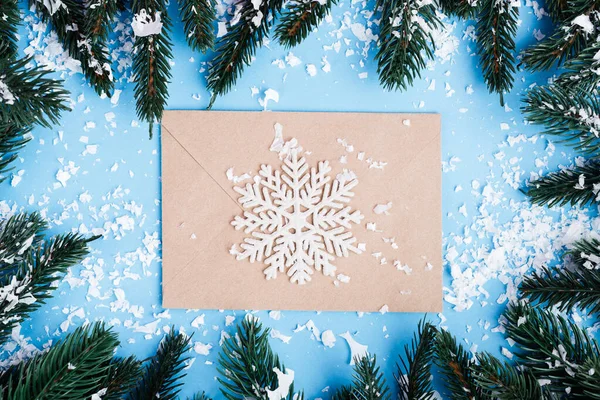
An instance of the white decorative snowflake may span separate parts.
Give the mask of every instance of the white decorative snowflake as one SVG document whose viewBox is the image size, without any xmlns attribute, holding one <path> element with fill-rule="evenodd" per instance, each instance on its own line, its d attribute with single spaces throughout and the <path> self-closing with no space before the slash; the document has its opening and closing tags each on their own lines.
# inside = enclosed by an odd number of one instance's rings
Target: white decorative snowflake
<svg viewBox="0 0 600 400">
<path fill-rule="evenodd" d="M 251 234 L 240 245 L 242 251 L 238 251 L 234 245 L 231 252 L 238 260 L 249 259 L 250 262 L 263 261 L 268 266 L 264 270 L 267 279 L 273 279 L 286 270 L 291 282 L 303 284 L 310 280 L 314 270 L 320 271 L 327 276 L 335 276 L 336 267 L 332 263 L 336 257 L 348 257 L 350 252 L 362 254 L 361 246 L 355 245 L 356 239 L 349 230 L 352 223 L 358 224 L 364 216 L 358 211 L 347 205 L 355 194 L 351 190 L 359 183 L 355 178 L 349 179 L 342 177 L 331 180 L 329 173 L 332 169 L 327 161 L 318 162 L 318 168 L 309 168 L 304 157 L 298 159 L 297 151 L 283 161 L 282 172 L 274 169 L 269 165 L 262 165 L 259 174 L 252 184 L 248 183 L 243 187 L 233 187 L 242 196 L 237 200 L 248 211 L 244 211 L 243 216 L 236 216 L 232 224 L 238 230 L 244 229 L 244 233 Z"/>
</svg>

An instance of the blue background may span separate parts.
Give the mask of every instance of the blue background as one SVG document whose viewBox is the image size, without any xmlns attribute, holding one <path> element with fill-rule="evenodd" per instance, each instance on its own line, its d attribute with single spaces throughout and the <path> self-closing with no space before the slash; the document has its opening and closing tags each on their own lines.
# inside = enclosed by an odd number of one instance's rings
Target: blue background
<svg viewBox="0 0 600 400">
<path fill-rule="evenodd" d="M 331 35 L 345 16 L 353 22 L 365 23 L 363 11 L 372 9 L 372 3 L 343 1 L 332 10 L 332 22 L 324 22 L 316 33 L 292 51 L 304 62 L 300 67 L 280 69 L 271 63 L 289 53 L 274 42 L 258 50 L 256 59 L 238 82 L 233 91 L 215 102 L 215 110 L 261 110 L 258 100 L 271 87 L 281 95 L 279 103 L 269 102 L 268 109 L 280 111 L 335 111 L 434 112 L 442 114 L 443 162 L 459 157 L 456 168 L 443 174 L 443 223 L 444 249 L 454 245 L 461 255 L 485 246 L 492 250 L 497 244 L 487 230 L 479 237 L 476 221 L 481 217 L 481 190 L 471 186 L 474 180 L 504 192 L 498 205 L 486 208 L 500 226 L 511 221 L 516 204 L 527 208 L 526 198 L 503 178 L 510 158 L 517 157 L 511 167 L 520 168 L 519 185 L 523 185 L 530 171 L 539 171 L 534 159 L 546 156 L 547 138 L 506 146 L 507 135 L 533 137 L 540 130 L 524 124 L 518 103 L 524 91 L 534 82 L 545 83 L 549 75 L 517 72 L 514 90 L 504 98 L 511 110 L 500 107 L 497 95 L 490 95 L 480 75 L 474 42 L 462 36 L 472 21 L 464 23 L 446 19 L 446 23 L 455 24 L 452 34 L 459 43 L 449 62 L 436 58 L 408 92 L 386 92 L 379 86 L 374 57 L 376 46 L 373 41 L 366 57 L 362 57 L 350 29 L 342 32 L 340 53 L 323 49 L 338 40 Z M 30 210 L 42 209 L 52 222 L 52 234 L 77 229 L 82 223 L 89 228 L 98 228 L 120 216 L 133 214 L 123 208 L 126 203 L 144 207 L 140 216 L 134 216 L 135 228 L 120 235 L 109 233 L 91 245 L 93 252 L 86 265 L 72 268 L 72 275 L 76 277 L 95 272 L 102 299 L 87 296 L 89 282 L 74 288 L 63 281 L 50 301 L 24 323 L 21 333 L 39 348 L 65 335 L 59 327 L 71 312 L 82 307 L 89 322 L 100 319 L 113 322 L 122 342 L 118 355 L 135 354 L 142 358 L 154 353 L 162 334 L 145 339 L 143 333 L 132 332 L 131 324 L 143 325 L 156 320 L 152 315 L 161 312 L 160 262 L 155 259 L 147 268 L 146 276 L 139 260 L 128 266 L 117 257 L 144 248 L 143 237 L 160 232 L 160 134 L 149 140 L 145 122 L 133 127 L 131 121 L 137 121 L 130 72 L 115 73 L 122 93 L 117 106 L 95 95 L 81 75 L 62 72 L 75 106 L 54 129 L 34 129 L 34 139 L 20 154 L 15 171 L 24 170 L 21 183 L 11 188 L 10 179 L 0 185 L 0 191 L 8 206 Z M 349 348 L 341 337 L 333 348 L 325 348 L 306 331 L 293 334 L 293 328 L 312 319 L 320 330 L 331 329 L 337 335 L 348 330 L 377 357 L 392 387 L 397 358 L 414 333 L 422 314 L 376 313 L 359 316 L 355 313 L 282 312 L 281 320 L 274 320 L 264 311 L 256 313 L 266 325 L 293 337 L 288 345 L 274 339 L 270 341 L 287 367 L 296 370 L 296 388 L 303 388 L 308 398 L 328 398 L 331 391 L 350 380 Z M 163 318 L 157 328 L 173 325 L 195 335 L 193 340 L 213 344 L 209 356 L 191 354 L 197 358 L 185 379 L 184 396 L 201 390 L 219 398 L 216 368 L 221 330 L 232 333 L 234 326 L 225 327 L 225 317 L 233 315 L 239 323 L 245 311 L 203 311 L 169 310 L 170 318 Z M 173 28 L 174 56 L 168 109 L 205 109 L 210 96 L 205 90 L 208 55 L 196 54 L 187 47 L 174 1 L 168 9 L 176 22 Z M 484 286 L 492 294 L 483 308 L 477 299 L 471 309 L 457 313 L 448 302 L 444 304 L 444 323 L 468 347 L 473 343 L 498 355 L 501 346 L 509 347 L 501 333 L 491 332 L 506 304 L 496 304 L 496 298 L 506 290 L 504 284 L 494 278 Z M 540 29 L 547 35 L 551 29 L 547 17 L 538 20 L 531 6 L 522 5 L 517 46 L 519 50 L 534 42 L 533 29 Z M 140 280 L 124 279 L 116 285 L 124 290 L 128 303 L 145 308 L 140 319 L 125 311 L 111 310 L 110 304 L 116 300 L 110 274 L 126 270 L 139 275 Z M 61 160 L 74 162 L 80 169 L 63 187 L 54 187 Z M 558 144 L 555 152 L 547 157 L 549 170 L 573 161 L 573 152 Z M 88 135 L 90 144 L 98 144 L 97 155 L 81 155 L 85 148 L 79 137 Z M 540 211 L 552 219 L 571 218 L 566 210 Z M 191 320 L 205 313 L 205 325 L 198 330 L 190 326 Z M 22 28 L 22 46 L 28 46 L 31 24 Z M 309 63 L 317 65 L 317 76 L 309 77 L 304 67 Z M 326 56 L 331 66 L 331 73 L 321 71 L 321 57 Z M 472 243 L 456 245 L 455 238 L 463 235 L 474 239 Z M 81 203 L 78 196 L 86 191 L 93 197 L 90 203 Z M 444 285 L 449 288 L 453 281 L 445 264 Z M 68 333 L 85 320 L 73 317 Z M 104 118 L 108 112 L 115 112 L 114 127 Z M 468 267 L 469 257 L 455 263 L 461 270 Z M 107 195 L 121 187 L 122 198 Z M 493 158 L 501 150 L 507 155 L 503 161 Z M 438 315 L 427 316 L 436 324 L 443 320 Z M 346 58 L 345 49 L 352 48 L 357 54 Z M 83 130 L 88 121 L 96 122 L 95 128 Z M 258 96 L 251 96 L 252 85 L 261 90 Z M 458 212 L 463 204 L 469 213 L 466 217 Z M 435 90 L 428 90 L 432 79 L 436 80 Z M 120 164 L 116 172 L 109 171 L 115 162 Z M 368 72 L 367 79 L 359 79 L 360 72 Z M 447 84 L 455 91 L 449 98 Z M 7 359 L 11 353 L 4 350 L 2 358 Z M 501 123 L 508 123 L 508 130 L 501 129 Z M 105 204 L 113 205 L 102 213 Z M 342 38 L 351 39 L 349 47 Z M 472 85 L 472 94 L 465 89 Z"/>
</svg>

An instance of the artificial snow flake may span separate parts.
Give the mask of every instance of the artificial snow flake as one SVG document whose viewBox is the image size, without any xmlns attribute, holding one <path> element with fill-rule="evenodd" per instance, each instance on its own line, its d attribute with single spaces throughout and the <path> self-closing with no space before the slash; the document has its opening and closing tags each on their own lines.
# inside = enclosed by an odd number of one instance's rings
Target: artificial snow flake
<svg viewBox="0 0 600 400">
<path fill-rule="evenodd" d="M 131 24 L 133 30 L 136 37 L 143 37 L 160 34 L 162 30 L 163 24 L 161 20 L 160 12 L 156 12 L 153 19 L 151 14 L 147 13 L 146 9 L 141 9 L 139 13 L 135 15 Z"/>
<path fill-rule="evenodd" d="M 319 162 L 317 168 L 309 168 L 304 157 L 299 158 L 298 151 L 293 151 L 290 157 L 283 160 L 282 172 L 269 165 L 263 165 L 253 184 L 248 183 L 243 187 L 233 187 L 242 196 L 237 200 L 246 210 L 242 216 L 236 216 L 232 224 L 238 230 L 243 229 L 246 234 L 252 234 L 240 244 L 242 251 L 238 251 L 235 245 L 230 252 L 239 260 L 248 259 L 251 262 L 263 262 L 268 266 L 263 271 L 268 280 L 276 278 L 278 274 L 286 271 L 292 283 L 304 284 L 310 280 L 314 270 L 320 271 L 326 276 L 335 277 L 336 268 L 332 263 L 336 257 L 348 257 L 351 252 L 359 254 L 363 252 L 356 244 L 356 239 L 350 230 L 352 223 L 358 224 L 364 218 L 361 213 L 347 205 L 355 194 L 351 191 L 359 182 L 355 179 L 343 182 L 328 176 L 331 169 L 328 161 Z"/>
</svg>

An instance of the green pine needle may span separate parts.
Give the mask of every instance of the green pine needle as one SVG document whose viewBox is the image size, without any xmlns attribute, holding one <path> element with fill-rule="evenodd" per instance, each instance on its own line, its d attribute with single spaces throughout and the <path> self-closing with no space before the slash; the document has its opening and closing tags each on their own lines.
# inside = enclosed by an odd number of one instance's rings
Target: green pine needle
<svg viewBox="0 0 600 400">
<path fill-rule="evenodd" d="M 596 96 L 584 91 L 571 91 L 555 85 L 549 86 L 536 86 L 529 90 L 525 97 L 522 110 L 527 120 L 533 124 L 545 126 L 543 133 L 564 138 L 562 142 L 572 145 L 577 150 L 589 155 L 600 154 L 600 122 L 600 103 Z"/>
<path fill-rule="evenodd" d="M 77 234 L 70 233 L 63 235 L 59 235 L 41 243 L 35 247 L 28 250 L 25 257 L 14 265 L 14 273 L 0 275 L 0 285 L 5 293 L 0 302 L 0 343 L 4 342 L 10 335 L 13 328 L 20 323 L 32 312 L 39 308 L 51 295 L 51 291 L 55 289 L 54 284 L 60 280 L 68 268 L 82 261 L 89 252 L 87 244 L 97 237 L 87 239 Z"/>
<path fill-rule="evenodd" d="M 380 48 L 375 57 L 378 63 L 378 71 L 380 83 L 386 90 L 406 90 L 412 85 L 414 80 L 421 77 L 421 70 L 426 67 L 426 61 L 433 58 L 433 38 L 430 31 L 436 30 L 440 23 L 435 13 L 435 7 L 431 4 L 422 5 L 419 0 L 390 0 L 381 3 L 381 19 Z"/>
<path fill-rule="evenodd" d="M 22 213 L 11 216 L 0 223 L 0 276 L 13 270 L 17 264 L 26 259 L 28 249 L 37 247 L 40 243 L 43 237 L 43 233 L 48 227 L 46 222 L 37 211 L 33 213 Z"/>
<path fill-rule="evenodd" d="M 188 400 L 213 400 L 203 392 L 202 393 L 198 393 L 194 394 L 192 398 Z"/>
<path fill-rule="evenodd" d="M 578 205 L 583 206 L 600 202 L 600 193 L 599 189 L 600 181 L 600 160 L 595 159 L 589 161 L 582 166 L 576 166 L 571 169 L 567 169 L 552 173 L 530 182 L 525 192 L 533 204 L 552 207 L 557 205 L 562 206 L 569 204 L 573 206 Z M 580 183 L 581 175 L 585 177 L 583 187 Z"/>
<path fill-rule="evenodd" d="M 285 10 L 280 18 L 275 30 L 275 37 L 284 47 L 289 48 L 293 47 L 299 44 L 315 29 L 331 10 L 332 5 L 337 4 L 337 0 L 327 0 L 323 5 L 321 1 L 314 0 L 294 0 L 287 5 Z"/>
<path fill-rule="evenodd" d="M 272 350 L 268 341 L 270 329 L 261 327 L 262 325 L 258 320 L 249 314 L 238 327 L 236 337 L 227 339 L 224 343 L 219 358 L 219 365 L 217 369 L 220 375 L 218 380 L 222 387 L 221 391 L 224 397 L 229 400 L 237 400 L 246 398 L 268 400 L 267 389 L 272 390 L 278 387 L 278 378 L 274 370 L 278 369 L 285 373 L 285 367 L 280 362 L 278 357 Z M 302 399 L 302 394 L 295 394 L 292 384 L 289 393 L 285 400 Z"/>
<path fill-rule="evenodd" d="M 561 19 L 562 24 L 556 28 L 555 32 L 551 35 L 522 52 L 522 62 L 528 70 L 536 71 L 547 70 L 556 65 L 560 65 L 565 61 L 581 53 L 588 45 L 592 39 L 580 25 L 571 23 L 573 19 L 578 16 L 583 15 L 590 17 L 591 21 L 597 24 L 596 15 L 596 10 L 598 7 L 595 1 L 583 0 L 573 0 L 569 1 L 553 0 L 551 4 L 561 3 L 559 7 L 551 6 L 551 9 L 565 10 L 569 9 L 569 15 Z"/>
<path fill-rule="evenodd" d="M 113 358 L 110 363 L 110 367 L 104 382 L 101 386 L 102 389 L 106 388 L 106 393 L 102 396 L 102 400 L 122 400 L 126 394 L 136 386 L 142 374 L 142 363 L 133 356 L 125 358 Z"/>
<path fill-rule="evenodd" d="M 14 367 L 5 372 L 1 379 L 3 383 L 0 389 L 0 398 L 8 400 L 20 400 L 43 399 L 61 400 L 88 399 L 100 390 L 102 385 L 111 369 L 111 361 L 115 348 L 119 345 L 118 336 L 99 322 L 85 327 L 80 327 L 50 348 L 47 352 L 39 353 L 33 358 Z"/>
<path fill-rule="evenodd" d="M 159 346 L 157 353 L 149 362 L 145 368 L 143 377 L 139 381 L 137 387 L 130 394 L 129 400 L 148 400 L 152 399 L 171 400 L 176 399 L 182 385 L 180 381 L 186 374 L 182 372 L 189 357 L 185 355 L 190 349 L 190 337 L 180 333 L 176 334 L 173 326 L 169 333 L 164 337 Z"/>
<path fill-rule="evenodd" d="M 110 4 L 113 0 L 100 0 L 99 10 L 91 12 L 89 24 L 86 20 L 86 13 L 83 3 L 76 0 L 62 0 L 59 7 L 52 14 L 42 0 L 29 0 L 31 6 L 35 6 L 37 12 L 42 20 L 51 25 L 63 47 L 71 57 L 79 61 L 84 74 L 98 94 L 104 93 L 110 97 L 114 86 L 110 64 L 111 64 L 108 52 L 103 44 L 102 35 L 95 36 L 95 32 L 86 30 L 91 26 L 97 26 L 98 18 L 102 19 L 110 17 L 114 6 L 105 7 L 101 4 Z M 106 26 L 108 21 L 99 23 Z M 73 25 L 78 29 L 72 29 Z M 102 14 L 103 9 L 106 13 Z"/>
<path fill-rule="evenodd" d="M 586 240 L 588 239 L 583 239 L 575 242 L 573 249 L 568 252 L 575 264 L 581 268 L 590 269 L 600 269 L 600 246 L 600 240 L 596 239 Z"/>
<path fill-rule="evenodd" d="M 472 369 L 473 365 L 468 354 L 467 350 L 463 348 L 462 344 L 457 344 L 456 340 L 450 333 L 443 330 L 439 330 L 436 339 L 436 353 L 437 357 L 435 361 L 442 375 L 448 391 L 447 397 L 457 400 L 472 400 L 481 398 L 481 392 L 474 379 Z"/>
<path fill-rule="evenodd" d="M 217 40 L 216 47 L 217 53 L 209 70 L 207 81 L 207 89 L 213 93 L 207 109 L 211 109 L 217 97 L 226 94 L 233 86 L 237 80 L 242 74 L 245 67 L 250 65 L 258 47 L 262 46 L 263 41 L 268 35 L 269 29 L 283 5 L 283 0 L 262 0 L 258 8 L 255 8 L 252 0 L 242 0 L 238 14 L 233 18 L 240 19 L 235 25 L 229 26 L 227 34 Z"/>
<path fill-rule="evenodd" d="M 562 311 L 567 311 L 577 306 L 582 309 L 586 310 L 590 313 L 600 313 L 600 271 L 596 270 L 579 269 L 572 271 L 562 268 L 556 268 L 552 269 L 544 268 L 541 273 L 534 273 L 530 276 L 525 277 L 520 287 L 521 292 L 531 300 L 538 302 L 547 303 L 552 306 L 556 306 Z"/>
<path fill-rule="evenodd" d="M 134 45 L 133 65 L 132 69 L 135 77 L 135 87 L 136 109 L 138 117 L 149 124 L 149 135 L 152 139 L 154 121 L 162 120 L 162 115 L 168 99 L 168 87 L 171 77 L 171 67 L 169 62 L 172 57 L 172 45 L 169 35 L 171 27 L 171 21 L 167 13 L 167 8 L 164 0 L 133 0 L 132 12 L 137 15 L 143 10 L 154 19 L 156 11 L 160 13 L 163 26 L 159 34 L 142 37 L 136 37 Z"/>
<path fill-rule="evenodd" d="M 355 364 L 354 368 L 353 381 L 351 385 L 342 387 L 334 393 L 332 400 L 375 400 L 384 399 L 388 400 L 391 398 L 389 392 L 384 376 L 377 364 L 375 356 L 365 355 L 364 357 L 355 359 Z"/>
<path fill-rule="evenodd" d="M 513 85 L 515 69 L 515 59 L 513 53 L 515 49 L 515 38 L 518 26 L 518 7 L 514 6 L 512 0 L 482 0 L 476 29 L 478 38 L 477 43 L 484 80 L 487 84 L 490 93 L 497 93 L 500 97 L 500 104 L 504 106 L 504 93 L 510 91 Z"/>
<path fill-rule="evenodd" d="M 215 9 L 216 5 L 216 0 L 180 0 L 180 12 L 181 18 L 184 23 L 184 31 L 189 45 L 193 50 L 205 52 L 213 48 L 215 40 L 214 24 L 216 17 L 216 13 Z"/>
<path fill-rule="evenodd" d="M 600 60 L 597 59 L 596 56 L 600 50 L 600 42 L 593 42 L 564 63 L 564 67 L 565 71 L 554 81 L 554 85 L 561 87 L 572 92 L 579 91 L 589 92 L 597 88 L 600 83 L 600 77 L 597 72 L 600 68 Z M 600 21 L 596 24 L 600 25 Z"/>
<path fill-rule="evenodd" d="M 579 397 L 582 389 L 574 375 L 578 366 L 589 358 L 599 359 L 600 354 L 597 342 L 581 327 L 561 315 L 555 315 L 550 311 L 532 307 L 523 303 L 510 305 L 504 315 L 506 319 L 505 327 L 507 335 L 519 346 L 514 353 L 525 367 L 529 368 L 537 379 L 549 379 L 550 383 L 543 387 L 558 394 L 564 394 L 565 388 L 570 387 L 572 391 L 570 396 Z"/>
<path fill-rule="evenodd" d="M 410 346 L 405 344 L 405 358 L 401 358 L 401 366 L 397 365 L 398 373 L 395 377 L 398 383 L 402 398 L 406 400 L 429 400 L 434 398 L 434 393 L 431 378 L 431 365 L 435 351 L 435 341 L 437 334 L 436 328 L 432 325 L 421 320 L 418 326 L 417 332 L 413 338 Z"/>
<path fill-rule="evenodd" d="M 462 18 L 467 19 L 471 18 L 475 16 L 478 9 L 476 1 L 470 0 L 440 0 L 439 4 L 444 14 L 451 16 L 454 16 Z"/>
<path fill-rule="evenodd" d="M 481 390 L 483 397 L 487 399 L 510 400 L 539 400 L 544 398 L 541 388 L 535 376 L 528 370 L 523 370 L 501 361 L 486 352 L 477 354 L 477 358 L 478 364 L 472 367 L 474 379 L 476 383 Z"/>
<path fill-rule="evenodd" d="M 14 59 L 17 54 L 18 46 L 17 41 L 18 27 L 21 21 L 17 0 L 2 0 L 0 3 L 0 58 L 5 59 Z"/>
<path fill-rule="evenodd" d="M 600 367 L 600 358 L 596 357 L 591 357 L 587 359 L 579 366 L 576 378 L 579 387 L 581 388 L 581 392 L 578 397 L 583 399 L 596 400 L 600 400 L 600 379 L 599 375 Z"/>
<path fill-rule="evenodd" d="M 30 128 L 19 128 L 15 125 L 11 123 L 6 123 L 0 122 L 0 184 L 7 178 L 6 173 L 14 169 L 14 167 L 11 167 L 12 162 L 16 160 L 18 156 L 17 151 L 24 147 L 25 144 L 30 141 L 31 137 L 27 134 L 30 132 Z"/>
<path fill-rule="evenodd" d="M 62 112 L 69 110 L 67 101 L 69 93 L 61 87 L 62 81 L 46 77 L 51 72 L 41 67 L 25 68 L 31 62 L 31 58 L 23 58 L 18 60 L 0 59 L 0 80 L 14 97 L 13 101 L 0 101 L 0 124 L 4 128 L 9 124 L 14 125 L 18 128 L 38 124 L 48 128 L 57 123 Z"/>
</svg>

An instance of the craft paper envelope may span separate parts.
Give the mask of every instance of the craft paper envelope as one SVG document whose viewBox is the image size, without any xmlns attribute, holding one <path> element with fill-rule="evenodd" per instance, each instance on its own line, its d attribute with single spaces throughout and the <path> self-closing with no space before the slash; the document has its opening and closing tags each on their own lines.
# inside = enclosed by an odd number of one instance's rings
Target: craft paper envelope
<svg viewBox="0 0 600 400">
<path fill-rule="evenodd" d="M 442 311 L 440 115 L 434 114 L 410 114 L 166 111 L 162 121 L 162 181 L 163 307 L 172 308 L 221 309 L 378 311 L 386 304 L 390 311 Z M 336 257 L 333 263 L 337 268 L 333 278 L 315 270 L 310 282 L 300 285 L 291 282 L 284 272 L 275 279 L 265 280 L 265 262 L 240 260 L 230 253 L 231 245 L 242 243 L 249 235 L 232 227 L 231 222 L 245 211 L 234 188 L 253 181 L 249 180 L 235 184 L 226 175 L 227 170 L 233 167 L 233 175 L 257 174 L 263 164 L 280 170 L 283 163 L 277 151 L 269 151 L 279 123 L 285 140 L 296 138 L 309 167 L 316 167 L 320 161 L 330 161 L 332 179 L 346 168 L 356 174 L 358 183 L 353 189 L 354 196 L 348 204 L 365 217 L 349 229 L 358 242 L 366 244 L 366 250 L 359 254 L 350 253 L 348 257 Z M 375 206 L 392 203 L 388 213 L 374 213 Z"/>
</svg>

